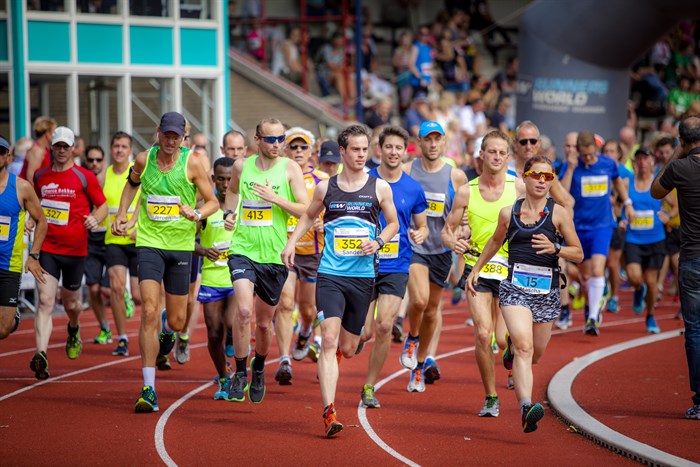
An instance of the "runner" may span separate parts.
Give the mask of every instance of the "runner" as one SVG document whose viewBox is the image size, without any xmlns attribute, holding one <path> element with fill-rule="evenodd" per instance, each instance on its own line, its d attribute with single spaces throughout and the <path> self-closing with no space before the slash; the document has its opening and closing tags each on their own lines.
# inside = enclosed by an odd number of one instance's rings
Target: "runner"
<svg viewBox="0 0 700 467">
<path fill-rule="evenodd" d="M 191 151 L 181 146 L 185 130 L 185 118 L 177 112 L 169 112 L 162 115 L 157 131 L 157 145 L 138 154 L 129 172 L 112 229 L 113 235 L 127 236 L 129 226 L 128 211 L 141 184 L 141 194 L 137 225 L 138 275 L 143 304 L 139 339 L 144 385 L 135 405 L 136 413 L 155 412 L 159 410 L 155 388 L 155 366 L 158 353 L 166 355 L 171 351 L 175 342 L 175 331 L 182 330 L 186 320 L 190 265 L 195 242 L 196 222 L 206 218 L 219 208 L 204 166 L 195 158 L 190 157 Z M 164 283 L 166 308 L 159 315 L 161 284 Z M 200 211 L 194 208 L 198 190 L 205 201 Z M 158 337 L 159 320 L 163 326 Z"/>
<path fill-rule="evenodd" d="M 301 217 L 308 205 L 308 197 L 304 184 L 303 174 L 299 165 L 282 156 L 282 148 L 286 138 L 284 127 L 278 119 L 264 119 L 257 125 L 255 138 L 259 149 L 259 154 L 235 161 L 231 182 L 226 193 L 226 230 L 236 229 L 232 242 L 228 261 L 237 305 L 233 327 L 233 343 L 235 351 L 236 372 L 230 385 L 227 401 L 244 402 L 246 391 L 253 403 L 261 403 L 265 394 L 264 365 L 272 340 L 272 320 L 288 273 L 279 256 L 287 239 L 287 222 L 290 215 Z M 255 355 L 250 361 L 251 381 L 248 385 L 247 364 L 251 337 L 250 329 L 253 312 L 255 312 Z M 240 204 L 240 213 L 234 210 Z M 258 299 L 254 306 L 255 294 Z"/>
<path fill-rule="evenodd" d="M 501 209 L 514 203 L 518 194 L 514 177 L 507 174 L 507 165 L 511 144 L 509 137 L 500 131 L 490 131 L 482 141 L 480 158 L 483 162 L 483 170 L 480 176 L 459 189 L 442 233 L 443 243 L 457 254 L 464 254 L 465 262 L 464 279 L 468 276 L 477 263 L 477 259 L 498 225 L 498 216 Z M 496 389 L 495 360 L 492 344 L 494 333 L 498 336 L 502 334 L 505 342 L 505 329 L 500 330 L 502 319 L 500 311 L 498 290 L 500 282 L 507 277 L 508 253 L 507 248 L 502 246 L 480 270 L 480 275 L 475 294 L 466 294 L 474 326 L 475 340 L 475 355 L 485 392 L 485 402 L 478 416 L 483 417 L 498 417 L 500 405 Z M 471 240 L 466 232 L 460 235 L 457 229 L 466 211 L 471 233 Z"/>
<path fill-rule="evenodd" d="M 29 364 L 37 379 L 49 378 L 47 351 L 52 328 L 52 317 L 59 280 L 62 280 L 61 299 L 69 320 L 67 328 L 68 334 L 65 350 L 69 359 L 77 359 L 83 349 L 80 334 L 79 317 L 83 307 L 80 290 L 87 252 L 88 232 L 98 226 L 107 215 L 107 204 L 98 182 L 93 173 L 74 164 L 72 154 L 75 134 L 67 127 L 57 127 L 52 138 L 53 163 L 34 173 L 34 188 L 41 201 L 42 208 L 49 224 L 46 237 L 41 249 L 40 263 L 43 269 L 49 274 L 45 276 L 46 282 L 38 282 L 39 303 L 35 320 L 36 352 Z"/>
<path fill-rule="evenodd" d="M 313 325 L 316 313 L 315 296 L 317 271 L 323 246 L 322 223 L 319 219 L 314 222 L 314 226 L 297 243 L 294 269 L 288 270 L 288 275 L 281 293 L 279 305 L 275 314 L 275 331 L 280 354 L 280 365 L 275 375 L 275 379 L 281 385 L 291 384 L 292 374 L 291 360 L 289 355 L 293 331 L 293 321 L 292 316 L 296 303 L 298 303 L 298 315 L 299 333 L 291 355 L 297 362 L 302 360 L 308 355 L 312 339 Z M 286 153 L 288 158 L 296 161 L 302 169 L 306 189 L 310 198 L 320 181 L 329 178 L 325 173 L 315 170 L 310 162 L 311 150 L 315 142 L 314 136 L 308 131 L 299 127 L 293 127 L 286 132 Z M 288 222 L 288 235 L 292 234 L 297 222 L 297 217 L 290 216 Z M 299 284 L 296 299 L 297 281 Z"/>
<path fill-rule="evenodd" d="M 363 406 L 367 408 L 380 408 L 380 402 L 375 396 L 375 385 L 390 351 L 393 323 L 406 293 L 410 261 L 413 254 L 411 241 L 416 245 L 421 245 L 428 236 L 427 217 L 425 213 L 428 205 L 424 192 L 420 184 L 402 171 L 402 163 L 407 147 L 409 135 L 405 130 L 399 127 L 385 127 L 379 136 L 380 165 L 370 170 L 369 175 L 387 181 L 390 186 L 399 221 L 399 232 L 379 250 L 379 271 L 366 319 L 362 342 L 369 340 L 374 333 L 375 341 L 370 354 L 368 371 L 361 395 Z M 383 213 L 379 218 L 383 229 L 387 224 Z"/>
<path fill-rule="evenodd" d="M 527 161 L 524 167 L 525 198 L 517 200 L 513 206 L 502 207 L 498 216 L 498 225 L 482 251 L 467 279 L 470 296 L 475 297 L 480 287 L 479 279 L 487 265 L 502 247 L 503 243 L 508 240 L 508 277 L 500 282 L 499 295 L 501 310 L 510 334 L 507 338 L 507 346 L 503 354 L 504 367 L 513 370 L 516 397 L 520 406 L 523 431 L 527 433 L 536 431 L 538 422 L 544 417 L 544 407 L 538 402 L 532 404 L 533 371 L 531 365 L 540 361 L 551 335 L 552 324 L 560 312 L 560 299 L 559 256 L 574 262 L 580 262 L 583 257 L 581 246 L 569 213 L 547 196 L 550 188 L 556 177 L 552 162 L 544 156 L 535 156 Z M 562 247 L 562 238 L 567 243 Z"/>
<path fill-rule="evenodd" d="M 455 192 L 466 183 L 466 175 L 462 171 L 447 164 L 441 156 L 444 149 L 444 131 L 438 122 L 428 121 L 421 124 L 419 131 L 420 147 L 423 157 L 404 165 L 404 170 L 422 186 L 428 202 L 428 208 L 426 212 L 429 235 L 421 245 L 412 244 L 414 253 L 411 259 L 408 288 L 410 302 L 408 312 L 410 323 L 410 331 L 405 340 L 400 362 L 406 368 L 412 370 L 407 388 L 409 392 L 425 392 L 424 365 L 438 321 L 438 315 L 444 289 L 448 286 L 447 282 L 452 264 L 451 252 L 447 249 L 440 238 L 440 234 L 452 205 Z"/>
<path fill-rule="evenodd" d="M 320 183 L 315 190 L 312 203 L 300 219 L 281 256 L 288 269 L 293 269 L 296 244 L 324 208 L 325 244 L 319 268 L 316 294 L 318 313 L 323 341 L 321 354 L 318 360 L 318 374 L 324 408 L 323 417 L 326 437 L 332 437 L 344 428 L 337 420 L 334 403 L 338 378 L 338 359 L 341 355 L 351 359 L 357 349 L 370 302 L 378 265 L 377 251 L 392 240 L 398 231 L 398 221 L 390 187 L 387 182 L 365 174 L 364 167 L 367 159 L 370 134 L 365 126 L 351 125 L 340 133 L 338 140 L 344 169 L 340 174 Z M 388 224 L 379 233 L 379 216 L 381 210 Z"/>
<path fill-rule="evenodd" d="M 39 201 L 30 183 L 8 172 L 10 143 L 0 135 L 0 292 L 0 340 L 5 339 L 19 327 L 21 315 L 18 303 L 22 271 L 31 272 L 38 283 L 46 283 L 46 273 L 39 264 L 40 252 L 47 230 L 47 223 Z M 35 221 L 34 237 L 27 260 L 23 268 L 24 238 L 24 225 L 27 212 Z"/>
<path fill-rule="evenodd" d="M 33 132 L 36 137 L 31 148 L 27 152 L 25 158 L 19 177 L 28 181 L 33 185 L 34 183 L 34 175 L 38 170 L 51 164 L 52 160 L 51 148 L 52 142 L 52 136 L 57 126 L 57 122 L 52 118 L 44 116 L 39 116 L 34 120 L 33 127 Z"/>
<path fill-rule="evenodd" d="M 199 223 L 200 242 L 195 246 L 195 254 L 203 257 L 201 285 L 197 299 L 203 304 L 205 323 L 207 327 L 208 351 L 218 375 L 218 388 L 214 395 L 214 400 L 223 400 L 227 398 L 230 381 L 224 350 L 226 335 L 225 321 L 233 319 L 235 305 L 227 260 L 233 232 L 224 228 L 224 212 L 226 191 L 231 179 L 234 158 L 222 157 L 215 161 L 212 178 L 216 189 L 216 195 L 219 202 L 219 210 Z"/>
</svg>

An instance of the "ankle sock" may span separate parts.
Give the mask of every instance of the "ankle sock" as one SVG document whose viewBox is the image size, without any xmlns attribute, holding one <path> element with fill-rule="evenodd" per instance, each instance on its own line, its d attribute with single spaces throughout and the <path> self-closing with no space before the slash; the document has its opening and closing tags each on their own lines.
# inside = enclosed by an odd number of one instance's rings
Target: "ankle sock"
<svg viewBox="0 0 700 467">
<path fill-rule="evenodd" d="M 257 350 L 255 353 L 255 358 L 252 366 L 253 370 L 258 371 L 258 372 L 264 370 L 266 355 L 261 355 L 257 353 Z"/>
</svg>

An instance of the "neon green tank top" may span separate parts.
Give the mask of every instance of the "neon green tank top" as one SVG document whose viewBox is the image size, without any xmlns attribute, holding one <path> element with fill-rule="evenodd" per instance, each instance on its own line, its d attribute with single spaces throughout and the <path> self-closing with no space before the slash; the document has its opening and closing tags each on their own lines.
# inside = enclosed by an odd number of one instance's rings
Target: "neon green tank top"
<svg viewBox="0 0 700 467">
<path fill-rule="evenodd" d="M 115 175 L 113 165 L 110 165 L 106 171 L 103 192 L 106 198 L 109 212 L 107 219 L 107 228 L 105 236 L 105 244 L 110 244 L 127 245 L 136 243 L 128 236 L 116 236 L 111 233 L 111 225 L 114 221 L 118 210 L 122 193 L 126 183 L 129 170 L 134 164 L 130 163 L 125 172 L 119 175 Z M 140 189 L 138 190 L 128 210 L 127 217 L 131 219 L 136 207 L 140 194 Z"/>
<path fill-rule="evenodd" d="M 501 196 L 497 201 L 491 202 L 485 201 L 481 195 L 478 184 L 479 177 L 469 182 L 470 196 L 467 211 L 472 241 L 470 250 L 481 252 L 489 239 L 494 235 L 497 226 L 500 210 L 504 207 L 513 205 L 516 199 L 515 177 L 507 174 L 504 189 Z M 508 264 L 507 260 L 508 256 L 507 246 L 503 245 L 491 261 L 480 271 L 480 277 L 491 279 L 501 280 L 507 277 Z M 476 256 L 464 254 L 465 264 L 473 267 L 476 263 Z"/>
<path fill-rule="evenodd" d="M 291 159 L 280 157 L 275 165 L 269 171 L 260 171 L 256 166 L 257 154 L 246 159 L 241 175 L 239 188 L 240 200 L 238 211 L 236 231 L 232 241 L 231 248 L 232 253 L 242 255 L 255 262 L 263 264 L 282 264 L 280 254 L 286 245 L 288 213 L 276 205 L 262 200 L 253 194 L 252 186 L 256 182 L 264 185 L 268 180 L 277 195 L 291 201 L 295 201 L 287 179 L 287 164 Z"/>
<path fill-rule="evenodd" d="M 183 205 L 188 205 L 194 208 L 196 201 L 196 187 L 187 177 L 187 165 L 191 150 L 181 147 L 178 159 L 170 170 L 163 173 L 158 166 L 156 160 L 158 146 L 154 146 L 149 150 L 145 167 L 141 177 L 141 204 L 138 217 L 136 247 L 141 246 L 173 251 L 192 251 L 194 247 L 196 231 L 196 224 L 180 216 L 178 201 Z"/>
<path fill-rule="evenodd" d="M 215 263 L 205 257 L 202 266 L 202 285 L 210 287 L 225 288 L 231 288 L 232 284 L 228 264 L 228 256 L 231 242 L 234 232 L 225 230 L 224 225 L 223 211 L 220 209 L 209 217 L 203 221 L 203 226 L 200 232 L 200 243 L 203 247 L 208 249 L 214 246 L 220 251 L 219 258 Z"/>
</svg>

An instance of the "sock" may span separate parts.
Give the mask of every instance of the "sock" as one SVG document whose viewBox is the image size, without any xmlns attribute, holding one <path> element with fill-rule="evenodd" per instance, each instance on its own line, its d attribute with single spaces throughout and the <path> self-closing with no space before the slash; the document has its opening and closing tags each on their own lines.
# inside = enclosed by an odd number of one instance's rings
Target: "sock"
<svg viewBox="0 0 700 467">
<path fill-rule="evenodd" d="M 396 318 L 396 324 L 400 327 L 402 327 L 404 319 L 404 318 L 399 316 L 399 317 Z"/>
<path fill-rule="evenodd" d="M 144 386 L 151 386 L 155 391 L 155 379 L 156 367 L 142 367 L 142 371 L 144 382 Z"/>
<path fill-rule="evenodd" d="M 299 331 L 299 337 L 302 338 L 308 339 L 311 335 L 313 329 L 311 325 L 306 326 L 302 324 Z"/>
<path fill-rule="evenodd" d="M 413 336 L 410 332 L 410 330 L 408 334 L 408 339 L 411 340 L 418 340 L 419 338 L 419 336 Z"/>
<path fill-rule="evenodd" d="M 236 372 L 239 373 L 246 373 L 247 371 L 246 365 L 247 361 L 247 356 L 242 358 L 235 357 Z"/>
<path fill-rule="evenodd" d="M 418 363 L 417 361 L 417 366 L 416 366 L 415 370 L 422 370 L 424 366 L 424 362 L 419 361 Z"/>
<path fill-rule="evenodd" d="M 254 358 L 252 369 L 259 372 L 260 371 L 264 370 L 266 355 L 261 355 L 257 353 L 257 350 L 255 353 L 255 360 Z"/>
<path fill-rule="evenodd" d="M 314 342 L 320 347 L 321 347 L 322 341 L 322 339 L 320 335 L 318 335 L 314 337 Z"/>
<path fill-rule="evenodd" d="M 68 332 L 70 335 L 74 335 L 77 333 L 78 333 L 80 327 L 78 324 L 74 329 L 68 322 L 67 328 Z"/>
<path fill-rule="evenodd" d="M 289 356 L 290 355 L 281 355 L 279 359 L 280 365 L 284 364 L 285 362 L 290 365 L 291 365 L 291 360 Z"/>
<path fill-rule="evenodd" d="M 561 306 L 561 313 L 564 314 L 568 314 L 569 312 L 569 305 L 567 304 Z"/>
<path fill-rule="evenodd" d="M 531 398 L 523 398 L 518 402 L 521 409 L 521 413 L 523 413 L 526 406 L 531 406 L 532 404 Z"/>
<path fill-rule="evenodd" d="M 101 330 L 108 331 L 106 332 L 110 331 L 110 329 L 109 322 L 106 321 L 100 324 L 100 326 Z"/>
<path fill-rule="evenodd" d="M 128 342 L 128 338 L 127 334 L 121 334 L 118 336 L 118 340 L 124 340 Z"/>
<path fill-rule="evenodd" d="M 604 291 L 605 285 L 605 277 L 591 277 L 587 283 L 588 291 L 589 318 L 599 322 L 600 306 Z"/>
</svg>

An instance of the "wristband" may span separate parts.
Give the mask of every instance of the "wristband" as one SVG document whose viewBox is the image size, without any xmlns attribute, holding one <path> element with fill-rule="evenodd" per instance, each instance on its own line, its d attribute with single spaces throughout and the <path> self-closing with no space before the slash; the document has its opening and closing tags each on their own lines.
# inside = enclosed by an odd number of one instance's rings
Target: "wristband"
<svg viewBox="0 0 700 467">
<path fill-rule="evenodd" d="M 229 215 L 234 213 L 234 211 L 232 210 L 225 210 L 224 215 L 224 221 L 228 216 Z"/>
<path fill-rule="evenodd" d="M 379 249 L 384 248 L 382 247 L 386 244 L 385 243 L 381 238 L 382 237 L 379 237 L 375 238 L 375 240 L 378 244 L 379 245 Z"/>
<path fill-rule="evenodd" d="M 633 204 L 632 200 L 628 197 L 623 203 L 624 206 L 631 206 Z"/>
<path fill-rule="evenodd" d="M 196 208 L 193 212 L 197 217 L 196 221 L 200 221 L 202 216 L 201 212 L 197 209 Z"/>
<path fill-rule="evenodd" d="M 556 242 L 554 243 L 554 247 L 555 251 L 554 254 L 558 256 L 561 250 L 562 246 L 560 243 Z"/>
</svg>

